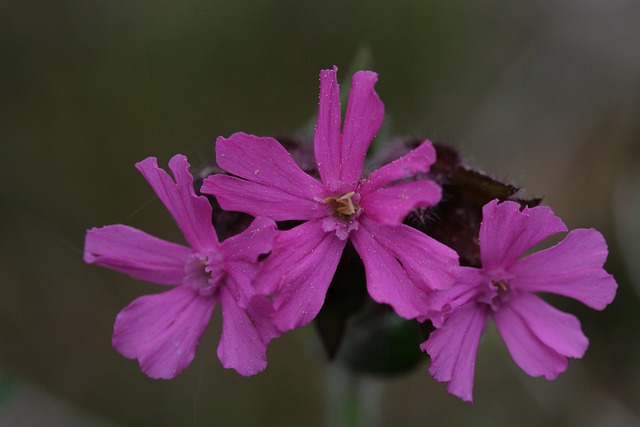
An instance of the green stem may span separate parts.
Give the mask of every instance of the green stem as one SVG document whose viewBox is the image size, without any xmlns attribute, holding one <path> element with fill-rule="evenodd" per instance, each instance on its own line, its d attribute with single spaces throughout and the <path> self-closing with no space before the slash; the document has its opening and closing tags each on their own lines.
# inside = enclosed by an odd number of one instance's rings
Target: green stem
<svg viewBox="0 0 640 427">
<path fill-rule="evenodd" d="M 359 375 L 352 372 L 337 364 L 331 364 L 327 378 L 326 427 L 377 427 L 381 425 L 381 400 L 383 383 L 376 379 Z"/>
</svg>

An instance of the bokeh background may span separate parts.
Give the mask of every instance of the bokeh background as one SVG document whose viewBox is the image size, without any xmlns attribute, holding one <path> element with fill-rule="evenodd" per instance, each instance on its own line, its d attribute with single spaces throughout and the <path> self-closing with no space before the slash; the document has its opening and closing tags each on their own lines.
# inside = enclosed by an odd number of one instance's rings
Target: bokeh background
<svg viewBox="0 0 640 427">
<path fill-rule="evenodd" d="M 152 154 L 164 164 L 174 152 L 189 155 L 194 172 L 212 165 L 215 136 L 243 131 L 259 135 L 287 135 L 301 130 L 316 113 L 319 69 L 337 65 L 342 79 L 348 79 L 351 67 L 365 63 L 380 74 L 377 90 L 386 106 L 388 126 L 393 134 L 448 142 L 458 147 L 470 163 L 523 186 L 529 196 L 541 196 L 570 227 L 595 227 L 604 232 L 611 250 L 607 267 L 620 284 L 617 300 L 602 313 L 566 301 L 560 306 L 579 315 L 591 343 L 589 351 L 554 382 L 530 378 L 516 368 L 493 330 L 481 342 L 477 368 L 474 405 L 463 404 L 428 376 L 426 362 L 408 375 L 386 380 L 366 379 L 359 381 L 368 402 L 378 397 L 378 425 L 409 426 L 639 426 L 640 420 L 640 3 L 634 0 L 483 1 L 268 1 L 6 0 L 0 3 L 0 291 L 0 424 L 4 426 L 58 425 L 153 426 L 330 426 L 330 395 L 347 383 L 340 368 L 328 364 L 310 328 L 289 334 L 270 345 L 268 370 L 256 377 L 244 378 L 222 368 L 214 355 L 221 320 L 216 314 L 192 366 L 174 381 L 152 381 L 110 347 L 114 315 L 134 298 L 158 288 L 81 262 L 84 233 L 90 227 L 124 222 L 170 240 L 182 241 L 178 229 L 132 164 Z"/>
</svg>

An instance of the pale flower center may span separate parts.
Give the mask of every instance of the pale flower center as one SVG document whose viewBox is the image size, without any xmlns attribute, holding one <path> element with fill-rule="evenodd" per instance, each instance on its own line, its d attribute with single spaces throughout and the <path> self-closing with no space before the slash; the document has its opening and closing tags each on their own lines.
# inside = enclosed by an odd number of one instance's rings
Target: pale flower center
<svg viewBox="0 0 640 427">
<path fill-rule="evenodd" d="M 485 292 L 484 301 L 486 303 L 495 311 L 499 309 L 506 302 L 513 297 L 514 291 L 508 281 L 503 279 L 491 279 L 489 289 Z"/>
<path fill-rule="evenodd" d="M 491 283 L 492 286 L 495 287 L 499 295 L 502 292 L 507 292 L 509 288 L 508 287 L 506 282 L 502 280 L 492 280 Z"/>
<path fill-rule="evenodd" d="M 339 197 L 333 196 L 322 200 L 322 203 L 329 204 L 335 217 L 344 220 L 348 220 L 352 216 L 357 213 L 360 209 L 357 203 L 359 196 L 353 191 L 351 191 Z"/>
<path fill-rule="evenodd" d="M 214 295 L 217 291 L 219 286 L 225 278 L 226 273 L 223 267 L 221 257 L 217 254 L 209 254 L 205 255 L 199 254 L 192 254 L 187 260 L 185 266 L 185 276 L 181 284 L 194 288 L 202 296 L 209 296 Z"/>
</svg>

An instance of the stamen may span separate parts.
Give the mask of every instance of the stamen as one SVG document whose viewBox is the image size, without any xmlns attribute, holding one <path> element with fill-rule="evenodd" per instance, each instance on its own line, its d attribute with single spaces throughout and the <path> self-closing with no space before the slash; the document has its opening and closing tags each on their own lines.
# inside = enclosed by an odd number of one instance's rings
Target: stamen
<svg viewBox="0 0 640 427">
<path fill-rule="evenodd" d="M 347 193 L 340 197 L 329 197 L 321 201 L 326 204 L 327 203 L 334 202 L 333 208 L 336 215 L 337 216 L 343 219 L 347 219 L 358 211 L 358 207 L 354 204 L 352 199 L 356 192 L 352 191 Z"/>
<path fill-rule="evenodd" d="M 185 275 L 182 281 L 185 285 L 193 288 L 202 296 L 210 296 L 216 294 L 219 286 L 224 279 L 226 273 L 222 265 L 220 255 L 216 253 L 206 254 L 205 255 L 196 253 L 189 257 L 185 265 Z"/>
<path fill-rule="evenodd" d="M 508 290 L 508 286 L 507 285 L 504 281 L 500 280 L 492 280 L 491 283 L 493 286 L 498 288 L 502 291 L 505 292 Z"/>
<path fill-rule="evenodd" d="M 348 216 L 353 215 L 356 211 L 355 207 L 352 200 L 352 197 L 355 193 L 352 191 L 335 200 L 341 206 L 336 209 L 337 212 Z"/>
</svg>

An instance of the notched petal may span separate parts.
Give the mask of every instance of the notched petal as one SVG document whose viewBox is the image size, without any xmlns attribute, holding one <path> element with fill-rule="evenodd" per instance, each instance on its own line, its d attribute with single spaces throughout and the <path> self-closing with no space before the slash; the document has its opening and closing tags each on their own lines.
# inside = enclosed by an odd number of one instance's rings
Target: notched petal
<svg viewBox="0 0 640 427">
<path fill-rule="evenodd" d="M 174 218 L 191 247 L 198 251 L 216 250 L 218 241 L 217 236 L 211 222 L 212 210 L 210 203 L 204 196 L 196 196 L 193 184 L 193 177 L 189 172 L 189 163 L 184 155 L 175 155 L 168 164 L 173 173 L 175 180 L 171 178 L 167 172 L 159 167 L 155 158 L 150 157 L 136 164 L 137 168 L 145 178 Z"/>
<path fill-rule="evenodd" d="M 135 300 L 117 315 L 112 342 L 115 349 L 127 358 L 138 359 L 142 371 L 152 378 L 172 379 L 185 369 L 193 360 L 199 340 L 209 320 L 215 304 L 215 299 L 201 297 L 192 289 L 180 286 L 164 293 L 144 296 Z"/>
<path fill-rule="evenodd" d="M 452 394 L 457 396 L 467 403 L 471 403 L 473 399 L 472 393 L 476 354 L 480 338 L 486 326 L 488 316 L 485 309 L 473 303 L 469 303 L 459 309 L 438 329 L 431 334 L 428 340 L 421 345 L 421 349 L 429 354 L 431 358 L 429 372 L 437 381 L 448 382 L 447 390 Z"/>
<path fill-rule="evenodd" d="M 185 264 L 187 257 L 193 253 L 192 249 L 157 238 L 134 228 L 123 225 L 112 225 L 99 228 L 94 228 L 87 231 L 84 249 L 84 261 L 90 264 L 96 264 L 131 276 L 139 279 L 155 283 L 176 285 L 180 283 L 185 273 Z"/>
</svg>

